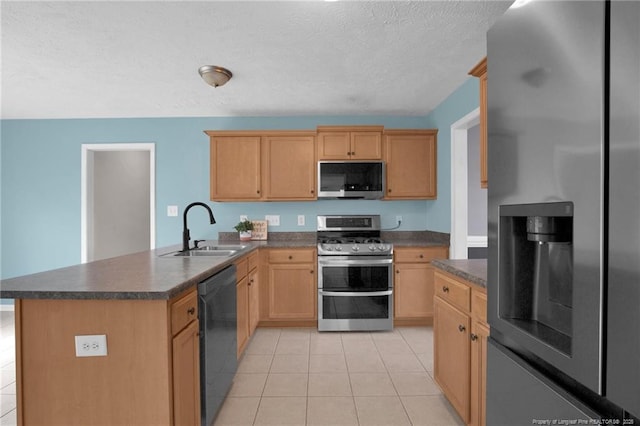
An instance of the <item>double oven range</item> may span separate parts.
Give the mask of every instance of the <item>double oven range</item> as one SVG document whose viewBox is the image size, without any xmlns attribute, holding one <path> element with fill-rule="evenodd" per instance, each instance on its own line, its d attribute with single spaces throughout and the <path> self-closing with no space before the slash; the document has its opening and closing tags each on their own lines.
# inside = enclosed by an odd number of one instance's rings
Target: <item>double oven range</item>
<svg viewBox="0 0 640 426">
<path fill-rule="evenodd" d="M 380 239 L 380 215 L 324 215 L 317 217 L 318 255 L 318 330 L 323 331 L 392 330 L 393 324 L 393 245 Z"/>
</svg>

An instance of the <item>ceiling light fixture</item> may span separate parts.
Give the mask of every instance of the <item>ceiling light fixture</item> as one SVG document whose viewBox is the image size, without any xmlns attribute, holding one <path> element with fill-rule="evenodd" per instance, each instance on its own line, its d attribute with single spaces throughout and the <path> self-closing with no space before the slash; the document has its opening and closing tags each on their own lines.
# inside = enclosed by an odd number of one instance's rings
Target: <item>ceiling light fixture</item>
<svg viewBox="0 0 640 426">
<path fill-rule="evenodd" d="M 228 82 L 232 76 L 232 72 L 222 67 L 211 65 L 206 65 L 200 67 L 198 71 L 204 81 L 215 88 L 216 87 L 221 86 Z"/>
</svg>

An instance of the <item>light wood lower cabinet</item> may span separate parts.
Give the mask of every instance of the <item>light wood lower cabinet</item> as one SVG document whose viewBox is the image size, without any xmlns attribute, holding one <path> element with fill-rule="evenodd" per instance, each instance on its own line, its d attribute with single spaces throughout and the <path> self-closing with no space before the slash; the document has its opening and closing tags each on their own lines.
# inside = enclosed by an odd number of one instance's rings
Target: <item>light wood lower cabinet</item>
<svg viewBox="0 0 640 426">
<path fill-rule="evenodd" d="M 109 424 L 200 425 L 199 353 L 197 295 L 194 289 L 171 300 L 73 300 L 51 299 L 18 299 L 15 304 L 16 334 L 17 395 L 18 425 L 43 424 L 84 425 L 89 424 Z M 94 357 L 76 357 L 74 346 L 75 335 L 106 334 L 108 356 Z"/>
<path fill-rule="evenodd" d="M 258 259 L 259 253 L 255 251 L 235 262 L 236 267 L 237 313 L 237 356 L 240 357 L 254 332 L 259 320 L 259 286 Z"/>
<path fill-rule="evenodd" d="M 486 290 L 446 272 L 436 269 L 435 275 L 434 322 L 434 375 L 437 383 L 465 423 L 474 426 L 485 426 L 486 387 L 486 347 L 489 330 L 486 318 Z"/>
<path fill-rule="evenodd" d="M 201 422 L 200 403 L 199 348 L 199 328 L 198 321 L 192 321 L 188 326 L 173 338 L 173 376 L 174 424 L 197 425 Z"/>
<path fill-rule="evenodd" d="M 430 263 L 432 258 L 448 258 L 448 247 L 394 247 L 394 325 L 429 325 L 433 323 L 434 270 Z"/>
<path fill-rule="evenodd" d="M 266 298 L 266 314 L 262 321 L 267 325 L 300 325 L 313 326 L 317 320 L 317 293 L 316 270 L 316 250 L 311 248 L 301 248 L 297 249 L 268 249 L 267 260 L 267 285 L 263 294 Z"/>
</svg>

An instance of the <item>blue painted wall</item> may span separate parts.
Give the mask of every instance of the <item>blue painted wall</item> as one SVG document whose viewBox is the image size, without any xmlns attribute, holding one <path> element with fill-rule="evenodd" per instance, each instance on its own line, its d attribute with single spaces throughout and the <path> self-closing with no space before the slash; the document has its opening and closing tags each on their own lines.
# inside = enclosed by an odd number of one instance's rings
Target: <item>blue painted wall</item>
<svg viewBox="0 0 640 426">
<path fill-rule="evenodd" d="M 471 77 L 432 111 L 426 118 L 426 128 L 438 128 L 437 162 L 438 166 L 438 199 L 436 203 L 431 203 L 427 205 L 426 223 L 427 229 L 442 232 L 450 232 L 451 226 L 451 125 L 475 109 L 479 107 L 479 79 Z"/>
<path fill-rule="evenodd" d="M 450 232 L 450 124 L 478 106 L 478 84 L 473 77 L 426 117 L 345 116 L 327 117 L 243 117 L 128 119 L 16 120 L 2 120 L 1 125 L 0 157 L 1 165 L 1 252 L 0 277 L 7 278 L 80 263 L 80 222 L 81 144 L 153 142 L 156 146 L 156 245 L 160 247 L 181 242 L 182 208 L 192 201 L 209 201 L 209 146 L 204 130 L 275 129 L 313 129 L 319 125 L 378 124 L 390 128 L 439 128 L 438 143 L 438 199 L 434 201 L 319 201 L 309 202 L 211 203 L 218 224 L 208 225 L 204 210 L 190 212 L 189 221 L 192 237 L 216 239 L 219 231 L 230 231 L 243 213 L 256 220 L 268 214 L 281 215 L 281 226 L 269 231 L 314 231 L 316 214 L 341 213 L 381 213 L 383 227 L 394 227 L 396 214 L 404 216 L 401 230 L 430 230 Z M 179 205 L 179 217 L 166 217 L 166 205 Z M 305 227 L 296 226 L 299 213 L 306 216 Z"/>
</svg>

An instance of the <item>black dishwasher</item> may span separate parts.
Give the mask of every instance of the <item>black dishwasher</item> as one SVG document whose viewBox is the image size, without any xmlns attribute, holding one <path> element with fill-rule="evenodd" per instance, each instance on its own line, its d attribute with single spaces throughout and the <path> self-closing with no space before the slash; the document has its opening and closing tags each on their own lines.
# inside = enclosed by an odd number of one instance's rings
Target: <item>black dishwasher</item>
<svg viewBox="0 0 640 426">
<path fill-rule="evenodd" d="M 201 393 L 201 426 L 210 426 L 219 410 L 230 387 L 237 369 L 237 306 L 236 283 L 236 267 L 232 265 L 202 282 L 198 284 L 200 337 L 200 371 Z"/>
</svg>

